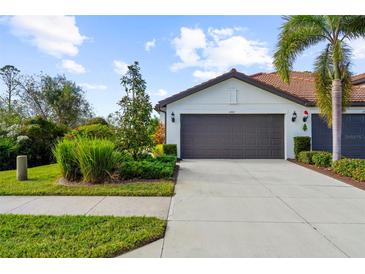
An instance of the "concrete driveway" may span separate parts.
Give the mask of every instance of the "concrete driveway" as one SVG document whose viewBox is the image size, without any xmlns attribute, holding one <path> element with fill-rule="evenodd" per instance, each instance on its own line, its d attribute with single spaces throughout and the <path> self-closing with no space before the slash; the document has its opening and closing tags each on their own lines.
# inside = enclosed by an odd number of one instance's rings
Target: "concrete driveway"
<svg viewBox="0 0 365 274">
<path fill-rule="evenodd" d="M 176 190 L 170 208 L 167 231 L 164 239 L 125 255 L 127 257 L 279 257 L 365 257 L 365 191 L 356 188 L 284 160 L 185 160 L 180 163 L 180 170 Z"/>
</svg>

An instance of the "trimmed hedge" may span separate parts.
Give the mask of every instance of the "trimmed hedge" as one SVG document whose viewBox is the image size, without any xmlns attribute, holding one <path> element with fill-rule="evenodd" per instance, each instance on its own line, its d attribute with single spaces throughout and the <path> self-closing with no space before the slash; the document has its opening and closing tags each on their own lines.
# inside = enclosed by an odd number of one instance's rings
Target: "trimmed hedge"
<svg viewBox="0 0 365 274">
<path fill-rule="evenodd" d="M 159 144 L 157 145 L 156 145 L 152 152 L 155 157 L 166 155 L 178 156 L 177 155 L 177 145 L 175 144 Z"/>
<path fill-rule="evenodd" d="M 295 157 L 298 161 L 299 159 L 299 153 L 303 151 L 310 151 L 311 147 L 311 138 L 307 136 L 296 136 L 298 137 L 294 137 L 294 149 Z"/>
<path fill-rule="evenodd" d="M 304 163 L 309 164 L 313 164 L 318 167 L 330 167 L 332 163 L 332 154 L 328 152 L 322 151 L 301 151 L 298 156 L 298 161 Z"/>
<path fill-rule="evenodd" d="M 315 154 L 320 153 L 317 151 L 301 151 L 300 153 L 299 151 L 298 157 L 298 161 L 304 163 L 309 164 L 313 164 L 313 160 L 312 159 Z"/>
<path fill-rule="evenodd" d="M 333 162 L 332 167 L 334 171 L 335 172 L 340 175 L 348 177 L 351 177 L 356 180 L 361 181 L 365 181 L 365 160 L 361 159 L 340 159 L 342 160 L 335 161 Z"/>
<path fill-rule="evenodd" d="M 135 161 L 125 162 L 121 164 L 119 171 L 119 175 L 120 179 L 126 179 L 124 180 L 133 179 L 173 179 L 174 170 L 176 162 L 176 157 L 172 156 L 164 156 L 162 157 L 158 157 L 154 159 L 139 161 Z"/>
<path fill-rule="evenodd" d="M 170 155 L 166 155 L 158 157 L 157 157 L 152 160 L 156 162 L 166 163 L 170 163 L 174 165 L 175 165 L 177 160 L 176 156 Z"/>
<path fill-rule="evenodd" d="M 312 156 L 312 159 L 311 159 L 314 165 L 318 167 L 330 167 L 332 164 L 332 154 L 328 152 L 323 151 L 323 152 L 314 153 Z"/>
<path fill-rule="evenodd" d="M 353 179 L 363 182 L 365 182 L 365 167 L 360 167 L 353 170 L 352 175 Z"/>
<path fill-rule="evenodd" d="M 175 144 L 163 144 L 163 149 L 164 155 L 170 155 L 177 156 L 177 145 Z"/>
</svg>

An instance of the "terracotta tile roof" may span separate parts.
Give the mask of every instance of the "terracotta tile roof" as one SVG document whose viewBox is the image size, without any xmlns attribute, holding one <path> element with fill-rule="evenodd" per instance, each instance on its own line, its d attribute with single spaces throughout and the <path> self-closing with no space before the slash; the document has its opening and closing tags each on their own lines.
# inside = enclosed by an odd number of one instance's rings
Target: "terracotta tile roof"
<svg viewBox="0 0 365 274">
<path fill-rule="evenodd" d="M 352 81 L 363 80 L 364 79 L 365 81 L 365 73 L 360 73 L 362 74 L 353 75 L 352 77 Z"/>
<path fill-rule="evenodd" d="M 315 93 L 315 80 L 313 72 L 305 72 L 293 71 L 290 75 L 290 83 L 288 84 L 284 83 L 276 72 L 268 73 L 259 73 L 249 76 L 266 84 L 270 85 L 284 92 L 289 93 L 301 99 L 306 100 L 314 104 L 316 100 Z M 353 85 L 353 90 L 351 95 L 351 99 L 352 103 L 365 103 L 365 87 Z M 352 78 L 360 76 L 358 74 Z M 363 74 L 365 78 L 365 73 Z"/>
<path fill-rule="evenodd" d="M 352 81 L 354 85 L 361 85 L 365 84 L 365 73 L 360 73 L 362 74 L 359 74 L 352 76 Z"/>
</svg>

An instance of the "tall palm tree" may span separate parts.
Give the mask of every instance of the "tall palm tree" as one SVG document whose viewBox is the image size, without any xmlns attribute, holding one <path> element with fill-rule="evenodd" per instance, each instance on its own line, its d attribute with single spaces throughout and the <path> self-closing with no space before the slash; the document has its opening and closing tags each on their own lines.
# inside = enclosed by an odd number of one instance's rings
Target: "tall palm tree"
<svg viewBox="0 0 365 274">
<path fill-rule="evenodd" d="M 342 113 L 349 101 L 351 90 L 351 73 L 349 69 L 350 63 L 351 52 L 347 43 L 352 39 L 361 37 L 365 38 L 365 16 L 301 16 L 284 16 L 285 21 L 281 28 L 277 49 L 274 55 L 274 64 L 279 74 L 285 83 L 289 83 L 290 79 L 290 71 L 297 56 L 302 52 L 309 47 L 319 43 L 324 43 L 325 47 L 321 54 L 317 57 L 315 64 L 315 70 L 317 106 L 319 107 L 321 116 L 325 118 L 328 124 L 332 129 L 333 142 L 332 146 L 333 150 L 333 160 L 340 160 L 341 154 Z"/>
</svg>

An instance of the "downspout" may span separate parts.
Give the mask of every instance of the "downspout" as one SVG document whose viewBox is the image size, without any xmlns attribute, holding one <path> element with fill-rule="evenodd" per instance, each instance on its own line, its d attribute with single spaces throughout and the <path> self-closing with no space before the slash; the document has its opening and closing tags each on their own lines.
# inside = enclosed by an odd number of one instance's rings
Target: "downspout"
<svg viewBox="0 0 365 274">
<path fill-rule="evenodd" d="M 164 142 L 166 145 L 167 137 L 167 111 L 162 111 L 164 114 L 164 121 L 165 119 L 164 123 L 164 127 L 165 135 Z"/>
</svg>

